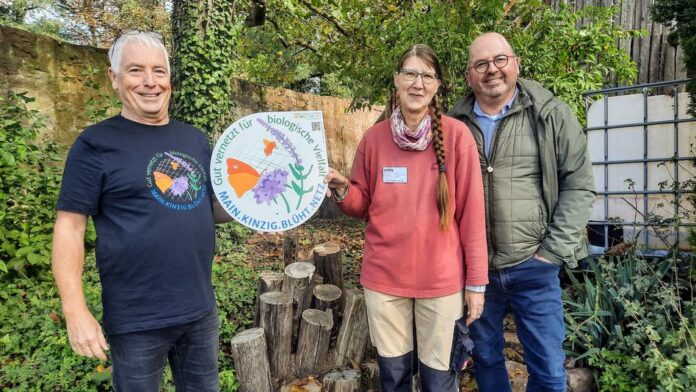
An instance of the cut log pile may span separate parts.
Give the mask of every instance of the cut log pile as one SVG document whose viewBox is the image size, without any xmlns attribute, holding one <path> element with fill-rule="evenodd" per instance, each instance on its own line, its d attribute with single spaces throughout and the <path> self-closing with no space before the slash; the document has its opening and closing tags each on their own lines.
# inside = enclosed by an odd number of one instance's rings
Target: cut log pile
<svg viewBox="0 0 696 392">
<path fill-rule="evenodd" d="M 311 260 L 289 262 L 292 257 L 297 258 L 297 236 L 289 235 L 284 240 L 284 257 L 286 266 L 284 273 L 264 271 L 260 274 L 255 309 L 254 328 L 242 332 L 231 340 L 232 353 L 241 392 L 247 391 L 258 392 L 278 390 L 296 378 L 312 376 L 323 376 L 322 383 L 323 390 L 341 392 L 358 391 L 360 386 L 360 370 L 356 368 L 363 358 L 369 335 L 363 290 L 345 289 L 342 271 L 340 246 L 330 243 L 320 244 L 313 249 L 313 256 Z"/>
</svg>

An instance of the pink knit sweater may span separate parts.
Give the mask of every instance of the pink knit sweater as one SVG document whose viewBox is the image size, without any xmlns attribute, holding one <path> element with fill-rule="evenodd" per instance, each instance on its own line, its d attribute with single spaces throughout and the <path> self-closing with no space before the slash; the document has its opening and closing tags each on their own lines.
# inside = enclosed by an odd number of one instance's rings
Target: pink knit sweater
<svg viewBox="0 0 696 392">
<path fill-rule="evenodd" d="M 348 192 L 340 207 L 346 214 L 367 219 L 364 258 L 361 269 L 361 284 L 371 290 L 392 295 L 415 298 L 431 298 L 453 294 L 467 285 L 484 285 L 488 283 L 488 268 L 483 189 L 479 160 L 476 144 L 465 124 L 443 115 L 442 120 L 446 158 L 446 172 L 450 193 L 452 223 L 444 233 L 439 227 L 439 217 L 436 202 L 436 185 L 438 167 L 432 143 L 423 151 L 408 151 L 400 149 L 392 139 L 389 119 L 369 128 L 360 143 L 354 159 Z"/>
</svg>

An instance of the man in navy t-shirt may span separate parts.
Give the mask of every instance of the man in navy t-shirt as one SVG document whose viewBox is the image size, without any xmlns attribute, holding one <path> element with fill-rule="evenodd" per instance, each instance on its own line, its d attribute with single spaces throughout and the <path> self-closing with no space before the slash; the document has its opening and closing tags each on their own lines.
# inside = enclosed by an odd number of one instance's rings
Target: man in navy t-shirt
<svg viewBox="0 0 696 392">
<path fill-rule="evenodd" d="M 105 360 L 108 349 L 113 365 L 113 380 L 116 391 L 158 391 L 166 360 L 169 360 L 177 390 L 219 390 L 217 363 L 219 324 L 211 279 L 215 237 L 214 222 L 228 219 L 212 198 L 208 172 L 211 151 L 207 137 L 196 128 L 168 118 L 168 106 L 171 92 L 168 56 L 159 36 L 155 33 L 133 32 L 121 36 L 110 49 L 110 79 L 123 105 L 121 114 L 89 127 L 76 140 L 68 156 L 58 203 L 53 244 L 53 270 L 62 301 L 70 343 L 76 353 Z M 96 256 L 102 287 L 103 323 L 104 331 L 88 309 L 82 287 L 82 273 L 84 261 L 84 237 L 88 216 L 92 216 L 97 232 Z"/>
</svg>

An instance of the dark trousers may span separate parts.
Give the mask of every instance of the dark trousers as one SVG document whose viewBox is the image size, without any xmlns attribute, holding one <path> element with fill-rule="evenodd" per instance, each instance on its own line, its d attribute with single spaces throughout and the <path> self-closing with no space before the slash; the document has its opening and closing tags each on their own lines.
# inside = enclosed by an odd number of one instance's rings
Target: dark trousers
<svg viewBox="0 0 696 392">
<path fill-rule="evenodd" d="M 166 360 L 168 359 L 177 391 L 219 391 L 218 361 L 219 337 L 219 322 L 217 311 L 212 311 L 199 320 L 179 326 L 109 336 L 110 354 L 113 365 L 113 382 L 115 391 L 150 391 L 155 392 L 159 391 Z"/>
<path fill-rule="evenodd" d="M 474 373 L 480 392 L 503 392 L 511 390 L 503 353 L 504 346 L 503 321 L 509 307 L 516 323 L 518 337 L 524 348 L 524 355 L 529 375 L 527 391 L 566 391 L 566 373 L 564 367 L 565 354 L 562 347 L 565 334 L 559 275 L 559 266 L 532 258 L 520 264 L 509 268 L 489 271 L 489 284 L 486 289 L 484 311 L 481 318 L 470 325 L 471 336 L 475 343 L 474 354 Z"/>
</svg>

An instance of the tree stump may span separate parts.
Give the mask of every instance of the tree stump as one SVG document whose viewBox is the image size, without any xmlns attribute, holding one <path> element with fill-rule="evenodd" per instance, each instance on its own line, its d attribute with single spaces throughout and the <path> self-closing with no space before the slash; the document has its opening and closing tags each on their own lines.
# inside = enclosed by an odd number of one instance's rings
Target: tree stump
<svg viewBox="0 0 696 392">
<path fill-rule="evenodd" d="M 256 297 L 254 317 L 254 327 L 259 327 L 260 307 L 260 298 L 263 293 L 274 291 L 281 291 L 284 275 L 283 273 L 271 271 L 261 271 L 259 275 L 259 280 Z"/>
<path fill-rule="evenodd" d="M 284 265 L 286 266 L 297 261 L 299 244 L 299 235 L 297 231 L 293 230 L 290 230 L 283 233 L 283 257 Z"/>
<path fill-rule="evenodd" d="M 328 355 L 329 342 L 331 331 L 333 327 L 333 321 L 330 315 L 326 312 L 315 309 L 306 309 L 302 315 L 302 322 L 297 346 L 296 365 L 295 375 L 298 377 L 304 377 L 313 374 L 318 374 L 322 372 L 326 364 L 326 359 Z"/>
<path fill-rule="evenodd" d="M 294 312 L 292 336 L 292 341 L 293 353 L 298 338 L 300 325 L 303 311 L 310 307 L 312 295 L 311 287 L 310 287 L 313 275 L 315 271 L 315 266 L 311 264 L 302 262 L 295 262 L 285 267 L 284 281 L 282 287 L 282 291 L 289 294 L 293 300 L 294 308 Z"/>
<path fill-rule="evenodd" d="M 359 391 L 361 375 L 359 370 L 349 369 L 350 370 L 337 371 L 326 374 L 323 378 L 323 387 L 326 392 L 357 392 Z"/>
<path fill-rule="evenodd" d="M 346 297 L 341 326 L 338 335 L 336 343 L 336 366 L 344 366 L 352 361 L 359 364 L 362 361 L 369 333 L 365 303 L 365 299 L 362 290 L 353 289 L 351 290 L 346 290 Z"/>
<path fill-rule="evenodd" d="M 233 360 L 240 392 L 272 392 L 273 388 L 265 337 L 263 328 L 253 328 L 243 331 L 231 339 L 231 352 Z"/>
<path fill-rule="evenodd" d="M 327 242 L 315 246 L 313 250 L 314 256 L 314 263 L 316 267 L 316 272 L 323 276 L 324 280 L 324 284 L 332 284 L 344 291 L 344 285 L 343 281 L 341 257 L 341 251 L 339 245 Z"/>
<path fill-rule="evenodd" d="M 334 326 L 338 326 L 340 321 L 340 309 L 342 293 L 341 289 L 334 285 L 328 284 L 322 284 L 315 287 L 313 291 L 314 295 L 313 308 L 331 313 L 334 324 Z M 338 328 L 333 328 L 331 336 L 331 342 L 330 347 L 333 347 L 338 333 Z"/>
<path fill-rule="evenodd" d="M 291 343 L 293 324 L 293 303 L 292 298 L 288 293 L 278 292 L 268 292 L 261 295 L 260 300 L 260 320 L 259 325 L 264 330 L 267 342 L 270 367 L 272 376 L 276 379 L 282 378 L 289 374 L 291 361 Z"/>
<path fill-rule="evenodd" d="M 314 297 L 313 308 L 324 311 L 331 309 L 335 310 L 339 300 L 342 295 L 341 289 L 334 285 L 330 284 L 320 284 L 315 287 L 313 291 Z"/>
</svg>

